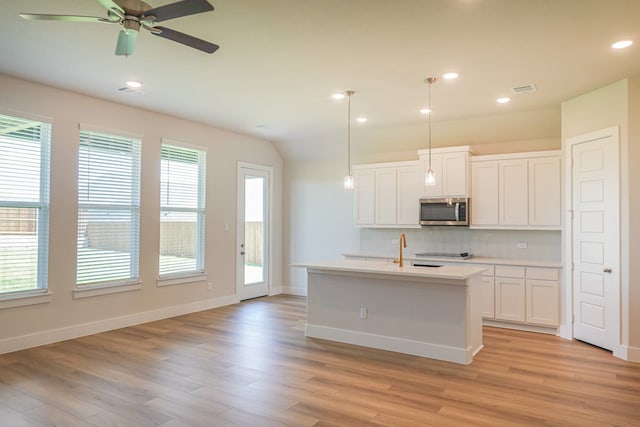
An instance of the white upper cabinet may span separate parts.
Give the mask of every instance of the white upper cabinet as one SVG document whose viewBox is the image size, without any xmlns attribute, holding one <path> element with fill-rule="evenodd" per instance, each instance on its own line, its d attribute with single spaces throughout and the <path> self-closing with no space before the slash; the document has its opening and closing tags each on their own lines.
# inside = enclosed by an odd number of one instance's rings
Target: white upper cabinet
<svg viewBox="0 0 640 427">
<path fill-rule="evenodd" d="M 354 166 L 354 224 L 359 226 L 372 227 L 419 227 L 419 199 L 420 169 L 418 161 L 383 163 Z"/>
<path fill-rule="evenodd" d="M 420 169 L 418 165 L 412 165 L 397 167 L 397 193 L 396 225 L 405 225 L 416 226 L 419 222 L 419 186 L 421 182 L 420 175 Z"/>
<path fill-rule="evenodd" d="M 359 225 L 374 225 L 374 215 L 375 177 L 375 169 L 354 169 L 354 224 Z"/>
<path fill-rule="evenodd" d="M 529 159 L 529 181 L 531 184 L 529 188 L 529 224 L 537 226 L 559 226 L 561 223 L 561 209 L 560 205 L 561 195 L 561 165 L 560 156 Z"/>
<path fill-rule="evenodd" d="M 524 226 L 528 225 L 528 178 L 527 159 L 517 159 L 513 160 L 499 161 L 499 224 L 503 225 Z"/>
<path fill-rule="evenodd" d="M 499 215 L 498 211 L 499 205 L 499 182 L 498 161 L 485 161 L 481 162 L 472 162 L 472 178 L 471 205 L 471 224 L 479 226 L 498 224 Z"/>
<path fill-rule="evenodd" d="M 389 168 L 379 168 L 375 170 L 375 197 L 374 201 L 375 209 L 375 223 L 379 225 L 396 225 L 396 209 L 397 189 L 396 168 L 391 167 Z"/>
<path fill-rule="evenodd" d="M 561 164 L 560 151 L 543 151 L 541 152 L 521 153 L 505 155 L 475 156 L 472 160 L 471 228 L 545 229 L 561 229 Z"/>
<path fill-rule="evenodd" d="M 421 191 L 420 195 L 423 197 L 457 197 L 469 195 L 470 167 L 470 158 L 471 154 L 468 146 L 463 146 L 459 147 L 453 147 L 432 149 L 431 154 L 431 169 L 433 170 L 436 180 L 436 185 L 432 186 L 428 186 L 424 185 L 424 179 L 421 179 Z M 421 171 L 422 177 L 428 169 L 429 165 L 429 154 L 428 150 L 419 150 L 418 152 L 422 170 Z"/>
</svg>

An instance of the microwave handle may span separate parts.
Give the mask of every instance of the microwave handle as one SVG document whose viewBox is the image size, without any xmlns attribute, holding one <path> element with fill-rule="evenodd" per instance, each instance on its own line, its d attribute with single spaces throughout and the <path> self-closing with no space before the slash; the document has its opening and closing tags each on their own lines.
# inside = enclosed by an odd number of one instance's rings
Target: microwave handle
<svg viewBox="0 0 640 427">
<path fill-rule="evenodd" d="M 460 204 L 459 202 L 455 204 L 455 219 L 456 221 L 460 221 L 459 212 Z"/>
</svg>

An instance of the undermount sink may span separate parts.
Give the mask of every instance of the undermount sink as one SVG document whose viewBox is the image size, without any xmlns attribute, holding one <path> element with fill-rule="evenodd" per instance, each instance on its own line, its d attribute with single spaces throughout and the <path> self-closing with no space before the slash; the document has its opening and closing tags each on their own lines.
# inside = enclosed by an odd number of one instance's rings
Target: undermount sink
<svg viewBox="0 0 640 427">
<path fill-rule="evenodd" d="M 418 263 L 414 263 L 413 266 L 416 267 L 422 267 L 435 268 L 442 267 L 442 265 L 428 264 Z"/>
</svg>

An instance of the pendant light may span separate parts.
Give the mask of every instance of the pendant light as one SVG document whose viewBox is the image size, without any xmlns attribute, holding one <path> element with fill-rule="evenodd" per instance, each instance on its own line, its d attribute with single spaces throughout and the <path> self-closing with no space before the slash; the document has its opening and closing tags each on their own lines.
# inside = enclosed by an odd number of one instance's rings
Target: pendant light
<svg viewBox="0 0 640 427">
<path fill-rule="evenodd" d="M 351 147 L 350 139 L 351 131 L 351 97 L 355 92 L 351 90 L 345 92 L 348 99 L 348 119 L 347 123 L 348 127 L 347 132 L 347 143 L 348 153 L 347 160 L 348 166 L 347 168 L 348 172 L 344 179 L 344 189 L 349 189 L 349 190 L 354 188 L 354 182 L 351 170 Z"/>
<path fill-rule="evenodd" d="M 435 175 L 432 169 L 431 158 L 432 152 L 431 129 L 431 116 L 432 112 L 431 105 L 431 85 L 436 81 L 436 77 L 429 77 L 424 80 L 428 85 L 428 150 L 428 168 L 425 174 L 425 185 L 429 186 L 433 186 L 436 184 L 436 180 Z"/>
</svg>

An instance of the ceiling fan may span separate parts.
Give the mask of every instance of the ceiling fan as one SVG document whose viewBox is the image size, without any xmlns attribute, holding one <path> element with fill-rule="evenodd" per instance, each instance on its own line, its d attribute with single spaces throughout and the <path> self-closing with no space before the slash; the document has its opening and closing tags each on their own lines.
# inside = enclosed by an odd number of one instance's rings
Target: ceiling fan
<svg viewBox="0 0 640 427">
<path fill-rule="evenodd" d="M 99 17 L 87 16 L 20 13 L 21 17 L 28 20 L 68 21 L 73 22 L 96 22 L 122 25 L 124 28 L 120 31 L 115 51 L 115 55 L 127 56 L 133 54 L 136 41 L 141 27 L 151 32 L 151 34 L 183 44 L 207 53 L 213 53 L 220 47 L 215 44 L 172 29 L 156 25 L 156 23 L 185 16 L 213 11 L 214 7 L 206 0 L 183 0 L 154 8 L 140 0 L 97 0 L 107 11 L 107 17 Z"/>
</svg>

